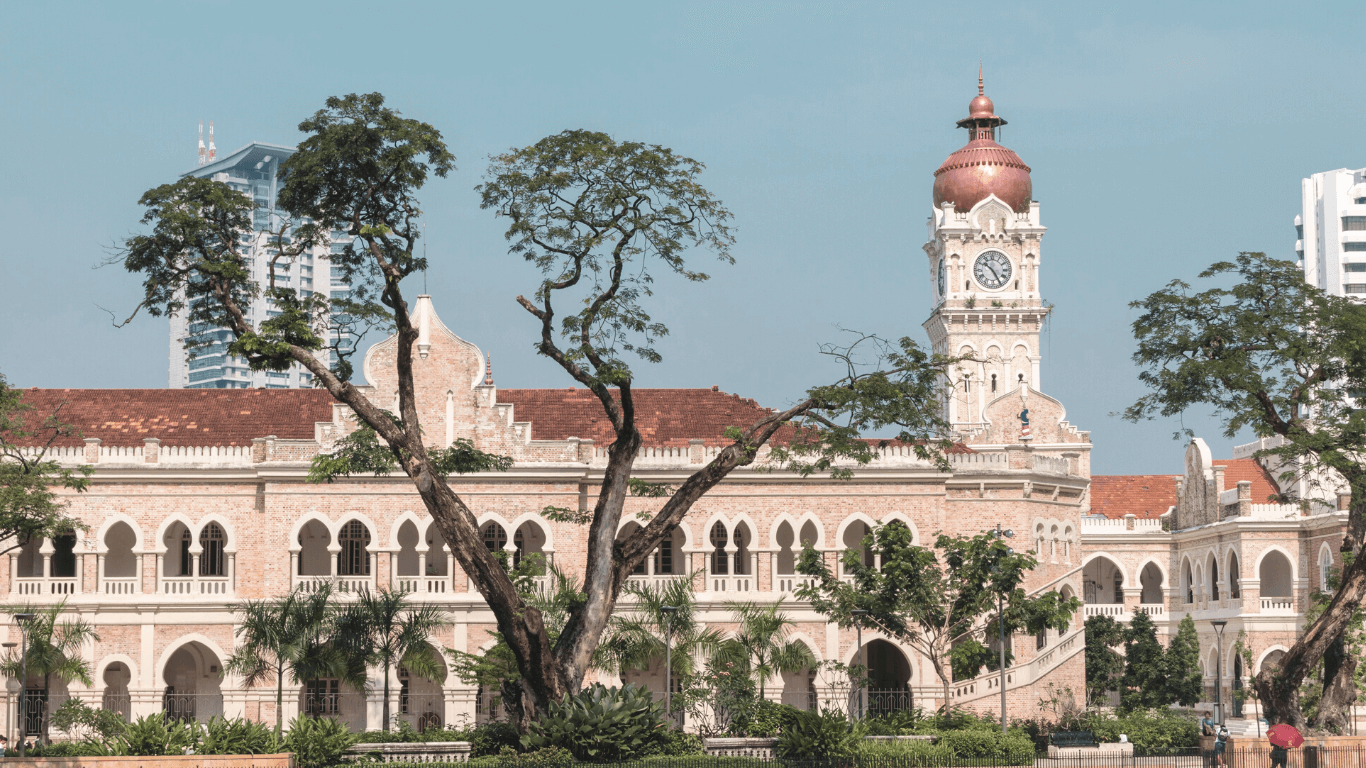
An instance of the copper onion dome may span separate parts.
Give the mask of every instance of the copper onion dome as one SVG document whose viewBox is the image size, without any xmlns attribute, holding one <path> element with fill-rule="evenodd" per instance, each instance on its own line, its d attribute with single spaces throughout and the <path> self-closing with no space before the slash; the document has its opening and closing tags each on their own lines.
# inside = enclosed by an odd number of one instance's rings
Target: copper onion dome
<svg viewBox="0 0 1366 768">
<path fill-rule="evenodd" d="M 993 194 L 1017 212 L 1027 211 L 1032 197 L 1030 170 L 1015 152 L 996 143 L 996 127 L 1006 124 L 1005 120 L 995 115 L 993 102 L 984 95 L 984 83 L 979 69 L 979 94 L 970 102 L 970 116 L 956 123 L 959 127 L 968 129 L 970 137 L 968 144 L 950 155 L 935 173 L 933 196 L 935 206 L 940 207 L 945 202 L 952 202 L 956 210 L 965 211 Z"/>
</svg>

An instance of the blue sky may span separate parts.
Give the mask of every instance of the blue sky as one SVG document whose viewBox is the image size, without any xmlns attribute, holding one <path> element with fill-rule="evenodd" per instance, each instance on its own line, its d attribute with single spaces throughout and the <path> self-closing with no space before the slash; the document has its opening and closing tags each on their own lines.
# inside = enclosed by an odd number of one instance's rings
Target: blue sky
<svg viewBox="0 0 1366 768">
<path fill-rule="evenodd" d="M 1361 61 L 1366 4 L 1342 3 L 964 3 L 267 3 L 233 2 L 76 4 L 8 3 L 0 33 L 0 138 L 0 221 L 8 234 L 0 255 L 5 285 L 0 308 L 0 369 L 15 385 L 50 387 L 162 387 L 169 344 L 166 321 L 145 317 L 116 330 L 101 306 L 123 314 L 138 301 L 137 280 L 115 268 L 93 269 L 111 243 L 137 229 L 139 194 L 194 166 L 197 121 L 215 120 L 220 153 L 254 140 L 295 144 L 298 123 L 337 93 L 381 91 L 403 113 L 438 126 L 459 159 L 459 172 L 427 187 L 429 288 L 447 325 L 491 354 L 501 387 L 568 386 L 564 372 L 533 353 L 534 323 L 512 300 L 535 286 L 535 271 L 507 252 L 500 225 L 473 193 L 491 154 L 572 127 L 669 146 L 708 165 L 703 181 L 736 214 L 738 265 L 712 268 L 713 281 L 700 286 L 665 280 L 653 309 L 674 333 L 660 345 L 666 361 L 638 370 L 638 386 L 719 387 L 779 407 L 835 373 L 815 350 L 843 327 L 921 339 L 931 299 L 923 244 L 934 169 L 965 140 L 953 123 L 966 114 L 980 58 L 1009 145 L 1031 166 L 1045 226 L 1042 292 L 1057 308 L 1044 342 L 1043 389 L 1066 403 L 1070 422 L 1092 432 L 1095 473 L 1179 472 L 1182 448 L 1171 440 L 1178 421 L 1130 425 L 1111 415 L 1138 397 L 1127 302 L 1244 249 L 1291 257 L 1300 178 L 1325 169 L 1364 166 Z M 1206 414 L 1184 419 L 1226 457 L 1229 444 Z"/>
</svg>

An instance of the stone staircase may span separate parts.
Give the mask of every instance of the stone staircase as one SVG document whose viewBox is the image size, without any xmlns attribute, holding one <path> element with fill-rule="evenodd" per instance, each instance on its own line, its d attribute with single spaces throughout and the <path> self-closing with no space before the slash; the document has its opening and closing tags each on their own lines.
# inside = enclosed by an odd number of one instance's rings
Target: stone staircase
<svg viewBox="0 0 1366 768">
<path fill-rule="evenodd" d="M 1259 734 L 1258 723 L 1250 717 L 1241 719 L 1228 719 L 1224 725 L 1228 730 L 1231 737 L 1242 738 L 1257 738 Z M 1264 721 L 1260 725 L 1260 736 L 1265 737 L 1267 725 Z"/>
</svg>

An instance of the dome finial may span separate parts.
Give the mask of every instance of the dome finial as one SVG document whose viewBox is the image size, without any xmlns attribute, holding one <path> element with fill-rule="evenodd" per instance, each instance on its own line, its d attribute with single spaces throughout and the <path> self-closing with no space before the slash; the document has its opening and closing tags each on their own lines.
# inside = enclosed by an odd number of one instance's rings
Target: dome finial
<svg viewBox="0 0 1366 768">
<path fill-rule="evenodd" d="M 982 63 L 979 59 L 979 81 L 978 85 L 979 91 L 979 96 L 984 96 L 984 84 Z"/>
</svg>

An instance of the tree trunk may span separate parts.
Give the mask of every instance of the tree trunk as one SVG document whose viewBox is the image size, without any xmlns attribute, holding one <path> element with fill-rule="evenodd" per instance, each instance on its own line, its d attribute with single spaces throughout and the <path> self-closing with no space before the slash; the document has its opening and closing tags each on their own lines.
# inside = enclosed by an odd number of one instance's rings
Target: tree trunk
<svg viewBox="0 0 1366 768">
<path fill-rule="evenodd" d="M 1305 720 L 1299 703 L 1298 689 L 1317 666 L 1332 645 L 1339 640 L 1358 609 L 1366 592 L 1366 558 L 1358 557 L 1343 571 L 1341 585 L 1322 615 L 1312 624 L 1283 657 L 1278 667 L 1263 669 L 1253 680 L 1260 699 L 1266 702 L 1265 711 L 1269 724 L 1286 723 L 1301 729 L 1305 727 Z"/>
<path fill-rule="evenodd" d="M 282 721 L 283 715 L 282 708 L 283 670 L 283 666 L 277 662 L 277 674 L 276 709 L 275 713 L 276 725 L 275 729 L 277 740 L 282 736 Z"/>
<path fill-rule="evenodd" d="M 1355 675 L 1358 662 L 1347 649 L 1344 637 L 1339 637 L 1324 655 L 1324 686 L 1314 727 L 1327 729 L 1336 733 L 1345 733 L 1348 729 L 1350 708 L 1357 698 Z"/>
<path fill-rule="evenodd" d="M 389 666 L 386 662 L 383 671 L 384 676 L 383 693 L 382 713 L 383 723 L 382 730 L 387 733 L 390 729 L 390 691 Z"/>
</svg>

